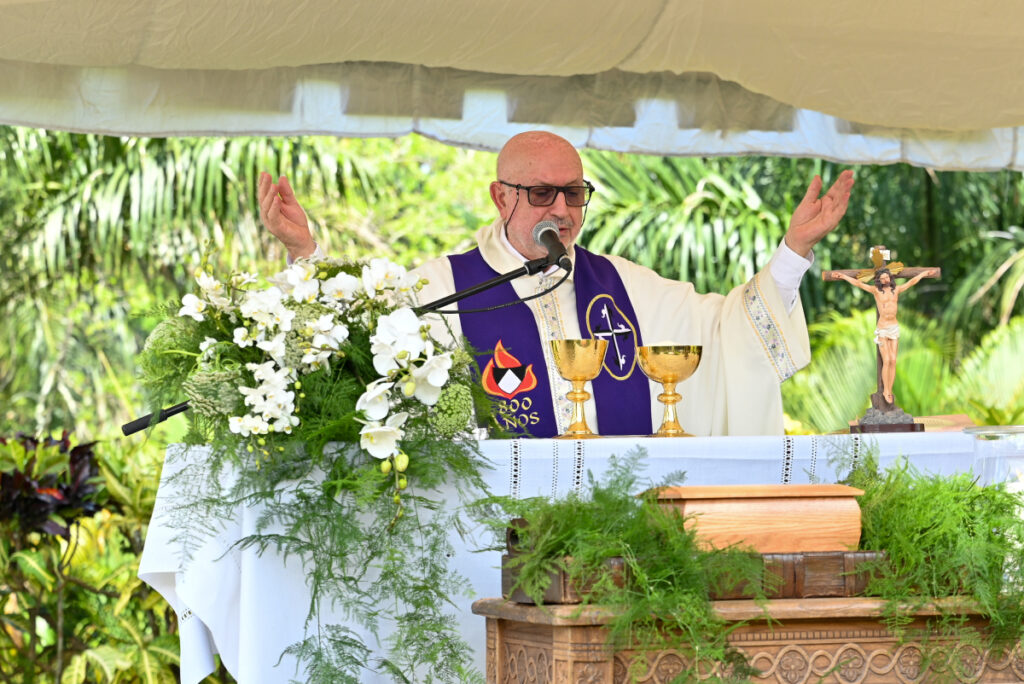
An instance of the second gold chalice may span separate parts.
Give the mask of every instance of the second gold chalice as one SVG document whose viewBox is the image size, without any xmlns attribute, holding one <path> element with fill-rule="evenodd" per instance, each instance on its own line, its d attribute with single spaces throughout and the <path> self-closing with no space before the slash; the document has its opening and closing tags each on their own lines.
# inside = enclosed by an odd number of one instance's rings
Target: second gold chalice
<svg viewBox="0 0 1024 684">
<path fill-rule="evenodd" d="M 659 394 L 658 400 L 665 405 L 663 423 L 653 436 L 662 437 L 694 436 L 685 431 L 679 423 L 675 406 L 681 399 L 681 395 L 675 392 L 676 384 L 689 378 L 697 368 L 701 360 L 702 345 L 654 345 L 639 347 L 638 361 L 642 370 L 650 379 L 663 385 L 663 393 Z"/>
<path fill-rule="evenodd" d="M 586 382 L 595 378 L 601 373 L 608 341 L 597 339 L 550 340 L 554 360 L 561 375 L 572 383 L 573 388 L 566 396 L 574 403 L 568 429 L 558 438 L 575 439 L 598 437 L 587 425 L 584 414 L 584 402 L 592 396 L 583 388 Z"/>
</svg>

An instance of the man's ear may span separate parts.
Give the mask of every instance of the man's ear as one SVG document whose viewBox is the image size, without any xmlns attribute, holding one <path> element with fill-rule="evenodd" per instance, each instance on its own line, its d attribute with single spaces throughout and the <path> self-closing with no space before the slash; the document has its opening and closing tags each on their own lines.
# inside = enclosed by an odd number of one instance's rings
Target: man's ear
<svg viewBox="0 0 1024 684">
<path fill-rule="evenodd" d="M 489 187 L 490 196 L 494 205 L 498 210 L 500 215 L 504 220 L 507 207 L 505 192 L 503 192 L 504 186 L 497 181 L 493 181 Z"/>
</svg>

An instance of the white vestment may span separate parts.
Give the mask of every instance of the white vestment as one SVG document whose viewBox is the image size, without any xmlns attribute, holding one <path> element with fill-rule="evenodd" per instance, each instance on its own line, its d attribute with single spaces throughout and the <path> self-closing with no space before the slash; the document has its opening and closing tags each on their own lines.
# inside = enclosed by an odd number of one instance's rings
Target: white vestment
<svg viewBox="0 0 1024 684">
<path fill-rule="evenodd" d="M 726 295 L 697 293 L 692 284 L 665 279 L 653 271 L 617 256 L 607 256 L 619 273 L 635 312 L 644 344 L 703 345 L 702 361 L 693 376 L 676 387 L 683 398 L 676 406 L 682 428 L 695 435 L 764 435 L 784 433 L 780 383 L 810 361 L 810 350 L 804 314 L 798 302 L 789 313 L 767 268 Z M 585 330 L 582 335 L 577 315 L 573 275 L 551 294 L 528 302 L 542 335 L 550 328 L 543 319 L 557 318 L 565 339 L 589 337 Z M 476 238 L 485 262 L 501 275 L 523 265 L 503 244 L 500 220 L 478 230 Z M 449 259 L 443 257 L 428 262 L 413 272 L 430 282 L 419 294 L 420 304 L 426 304 L 456 291 Z M 664 406 L 656 400 L 662 385 L 651 382 L 652 433 L 661 424 Z M 511 281 L 520 298 L 536 294 L 539 276 L 530 276 Z M 600 434 L 593 398 L 586 404 L 586 419 L 591 429 Z M 454 335 L 461 336 L 459 316 L 445 316 Z M 541 344 L 550 376 L 554 367 L 548 344 Z M 435 323 L 433 334 L 448 337 L 444 324 Z M 553 284 L 564 272 L 546 278 Z M 555 396 L 556 408 L 565 397 Z M 552 381 L 553 394 L 561 385 Z"/>
</svg>

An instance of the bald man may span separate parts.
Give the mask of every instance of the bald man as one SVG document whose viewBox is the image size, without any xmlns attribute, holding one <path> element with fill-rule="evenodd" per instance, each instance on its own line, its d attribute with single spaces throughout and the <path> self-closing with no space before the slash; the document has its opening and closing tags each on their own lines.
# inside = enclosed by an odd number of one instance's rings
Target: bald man
<svg viewBox="0 0 1024 684">
<path fill-rule="evenodd" d="M 656 399 L 662 388 L 645 377 L 636 363 L 638 345 L 668 343 L 703 346 L 700 368 L 679 389 L 684 398 L 677 408 L 682 426 L 695 435 L 782 434 L 783 422 L 780 383 L 810 361 L 809 341 L 798 295 L 799 283 L 812 262 L 811 248 L 838 224 L 846 210 L 853 183 L 852 171 L 844 171 L 823 197 L 821 179 L 816 176 L 792 216 L 786 236 L 765 269 L 726 295 L 696 293 L 692 284 L 668 280 L 623 258 L 599 256 L 575 245 L 593 188 L 584 178 L 580 155 L 568 141 L 552 133 L 533 131 L 511 137 L 498 155 L 496 178 L 488 188 L 499 217 L 476 233 L 477 247 L 466 253 L 432 260 L 414 271 L 430 282 L 419 297 L 425 303 L 520 267 L 525 261 L 547 256 L 547 249 L 533 242 L 533 228 L 541 221 L 553 222 L 574 266 L 568 280 L 554 290 L 532 300 L 496 310 L 447 317 L 455 336 L 464 335 L 474 348 L 486 352 L 477 357 L 484 388 L 499 401 L 501 423 L 512 431 L 546 438 L 566 431 L 572 407 L 565 395 L 571 388 L 555 368 L 547 340 L 599 337 L 610 341 L 602 373 L 591 383 L 585 418 L 592 429 L 603 435 L 644 435 L 660 426 L 663 409 Z M 276 185 L 267 174 L 261 174 L 259 189 L 261 220 L 284 243 L 292 259 L 318 253 L 304 214 L 283 176 Z M 555 285 L 565 273 L 555 266 L 544 273 L 519 279 L 457 303 L 460 311 L 487 308 L 541 293 Z"/>
</svg>

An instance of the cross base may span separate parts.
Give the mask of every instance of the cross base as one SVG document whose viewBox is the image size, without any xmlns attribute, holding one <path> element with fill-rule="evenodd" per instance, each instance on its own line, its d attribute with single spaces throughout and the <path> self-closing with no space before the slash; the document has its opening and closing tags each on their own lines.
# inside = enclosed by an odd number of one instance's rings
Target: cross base
<svg viewBox="0 0 1024 684">
<path fill-rule="evenodd" d="M 850 433 L 915 432 L 924 431 L 924 425 L 913 421 L 913 417 L 903 411 L 896 403 L 887 401 L 879 390 L 871 395 L 872 408 L 857 422 L 851 422 Z"/>
<path fill-rule="evenodd" d="M 850 426 L 850 434 L 877 433 L 923 432 L 925 428 L 923 424 L 914 422 L 915 423 L 884 424 L 867 424 L 855 423 Z"/>
</svg>

